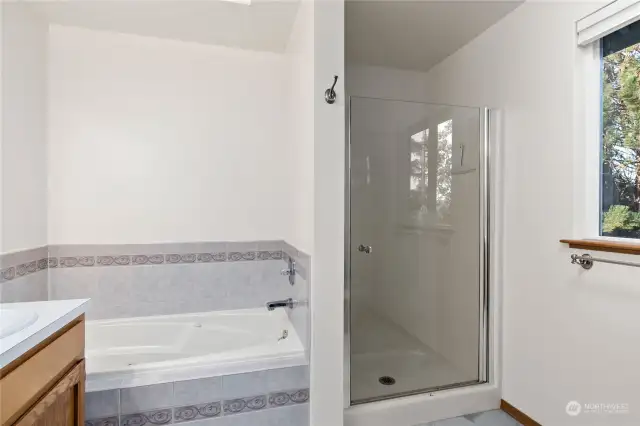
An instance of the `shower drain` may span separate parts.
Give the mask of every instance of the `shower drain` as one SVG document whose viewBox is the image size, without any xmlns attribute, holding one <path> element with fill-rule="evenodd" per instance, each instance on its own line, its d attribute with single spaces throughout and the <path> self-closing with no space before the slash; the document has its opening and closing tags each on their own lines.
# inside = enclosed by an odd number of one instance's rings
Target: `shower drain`
<svg viewBox="0 0 640 426">
<path fill-rule="evenodd" d="M 387 385 L 388 386 L 393 385 L 397 382 L 396 381 L 393 377 L 389 376 L 383 376 L 379 378 L 379 382 L 383 385 Z"/>
</svg>

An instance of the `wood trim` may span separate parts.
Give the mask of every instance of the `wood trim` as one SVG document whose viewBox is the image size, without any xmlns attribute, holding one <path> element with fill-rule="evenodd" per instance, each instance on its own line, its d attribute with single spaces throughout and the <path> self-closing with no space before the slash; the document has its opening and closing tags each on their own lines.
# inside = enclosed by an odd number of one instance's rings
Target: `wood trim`
<svg viewBox="0 0 640 426">
<path fill-rule="evenodd" d="M 593 251 L 600 251 L 636 255 L 640 255 L 640 244 L 626 243 L 614 241 L 596 240 L 590 240 L 584 239 L 580 240 L 566 239 L 561 239 L 560 242 L 563 243 L 568 244 L 570 248 L 581 249 Z"/>
<path fill-rule="evenodd" d="M 86 371 L 85 360 L 81 360 L 81 377 L 79 381 L 74 389 L 74 398 L 75 420 L 77 426 L 84 426 L 85 422 L 85 395 L 86 375 Z"/>
<path fill-rule="evenodd" d="M 48 409 L 56 404 L 62 405 L 62 408 L 73 408 L 73 413 L 70 414 L 73 416 L 74 425 L 84 425 L 84 420 L 81 415 L 75 415 L 81 410 L 77 400 L 78 392 L 78 385 L 84 382 L 85 374 L 85 361 L 83 360 L 78 363 L 63 377 L 55 384 L 53 388 L 36 403 L 19 421 L 15 423 L 15 426 L 28 426 L 38 424 L 41 419 L 46 416 Z M 68 400 L 69 396 L 74 398 L 73 404 L 69 404 Z M 59 398 L 63 400 L 61 404 L 58 402 Z M 69 413 L 58 413 L 68 415 Z"/>
<path fill-rule="evenodd" d="M 68 324 L 33 347 L 0 370 L 0 380 L 37 353 L 78 324 L 85 320 L 84 313 L 73 320 Z"/>
<path fill-rule="evenodd" d="M 516 420 L 518 422 L 524 426 L 543 426 L 537 422 L 527 415 L 506 401 L 501 399 L 500 409 Z"/>
<path fill-rule="evenodd" d="M 0 405 L 2 409 L 0 413 L 0 424 L 10 424 L 21 416 L 55 384 L 75 364 L 84 358 L 84 341 L 85 335 L 84 322 L 80 322 L 72 328 L 35 354 L 0 380 Z"/>
</svg>

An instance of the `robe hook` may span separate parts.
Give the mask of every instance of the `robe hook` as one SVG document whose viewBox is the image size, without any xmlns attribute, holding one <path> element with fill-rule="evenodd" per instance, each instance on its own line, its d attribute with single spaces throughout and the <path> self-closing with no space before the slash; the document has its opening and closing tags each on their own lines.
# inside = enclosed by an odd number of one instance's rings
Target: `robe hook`
<svg viewBox="0 0 640 426">
<path fill-rule="evenodd" d="M 334 89 L 338 79 L 338 75 L 335 75 L 333 84 L 330 88 L 325 91 L 325 101 L 329 104 L 334 104 L 337 96 L 336 93 Z"/>
</svg>

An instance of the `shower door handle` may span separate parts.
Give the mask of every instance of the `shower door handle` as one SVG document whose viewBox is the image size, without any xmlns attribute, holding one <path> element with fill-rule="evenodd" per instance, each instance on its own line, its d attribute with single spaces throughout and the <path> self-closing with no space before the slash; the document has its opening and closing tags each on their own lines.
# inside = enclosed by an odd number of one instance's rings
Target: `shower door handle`
<svg viewBox="0 0 640 426">
<path fill-rule="evenodd" d="M 369 254 L 372 252 L 372 248 L 371 246 L 367 246 L 360 244 L 358 247 L 358 251 L 363 252 L 367 254 Z"/>
</svg>

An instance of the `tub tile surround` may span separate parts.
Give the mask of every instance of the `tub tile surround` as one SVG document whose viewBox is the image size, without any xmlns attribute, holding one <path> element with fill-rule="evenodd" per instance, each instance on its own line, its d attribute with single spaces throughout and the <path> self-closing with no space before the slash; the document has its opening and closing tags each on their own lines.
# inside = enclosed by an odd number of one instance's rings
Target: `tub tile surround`
<svg viewBox="0 0 640 426">
<path fill-rule="evenodd" d="M 296 263 L 296 273 L 305 280 L 307 280 L 309 276 L 310 272 L 310 256 L 304 252 L 295 248 L 287 242 L 282 242 L 282 259 L 287 263 L 291 257 Z"/>
<path fill-rule="evenodd" d="M 294 290 L 280 273 L 283 268 L 281 260 L 255 261 L 147 266 L 111 267 L 78 267 L 49 270 L 50 299 L 65 299 L 75 297 L 93 298 L 87 319 L 105 319 L 227 310 L 243 309 L 263 307 L 267 301 L 293 297 Z"/>
<path fill-rule="evenodd" d="M 197 242 L 117 245 L 55 245 L 49 246 L 50 268 L 105 266 L 131 266 L 205 263 L 250 261 L 257 260 L 278 260 L 282 258 L 283 241 L 257 241 L 253 242 Z"/>
<path fill-rule="evenodd" d="M 197 404 L 174 408 L 173 422 L 178 423 L 187 422 L 195 420 L 218 417 L 222 414 L 222 406 L 221 402 L 211 402 L 213 403 Z"/>
<path fill-rule="evenodd" d="M 299 297 L 309 292 L 301 292 L 300 286 L 306 285 L 305 281 L 293 287 L 288 284 L 287 277 L 281 275 L 282 261 L 289 252 L 298 256 L 298 251 L 283 241 L 255 241 L 251 242 L 205 242 L 122 245 L 65 245 L 49 247 L 49 297 L 54 300 L 80 296 L 94 299 L 88 314 L 88 319 L 104 319 L 263 307 L 267 301 L 292 297 L 306 304 L 306 298 Z"/>
<path fill-rule="evenodd" d="M 47 300 L 48 296 L 47 283 L 48 253 L 48 248 L 46 246 L 37 248 L 9 253 L 0 255 L 0 303 L 22 302 Z"/>
<path fill-rule="evenodd" d="M 85 403 L 86 426 L 141 426 L 147 424 L 153 425 L 175 423 L 184 423 L 190 426 L 206 421 L 213 425 L 226 424 L 236 426 L 252 424 L 271 424 L 269 418 L 280 418 L 283 423 L 272 423 L 301 426 L 308 425 L 308 409 L 291 411 L 293 407 L 309 405 L 309 366 L 294 367 L 168 383 L 87 393 Z M 248 415 L 254 423 L 244 423 Z M 288 423 L 293 415 L 296 422 Z M 273 414 L 276 409 L 280 413 Z"/>
<path fill-rule="evenodd" d="M 86 319 L 129 317 L 263 307 L 266 301 L 292 297 L 300 302 L 296 309 L 286 311 L 308 354 L 310 335 L 309 293 L 310 257 L 283 241 L 259 241 L 236 243 L 185 243 L 126 245 L 90 245 L 52 246 L 0 255 L 0 302 L 81 298 L 93 298 Z M 293 367 L 139 387 L 93 392 L 86 394 L 86 426 L 135 426 L 185 423 L 190 426 L 276 426 L 306 426 L 309 422 L 309 366 Z M 280 272 L 285 269 L 289 258 L 296 260 L 297 273 L 294 287 Z"/>
<path fill-rule="evenodd" d="M 120 389 L 120 414 L 135 414 L 145 412 L 163 407 L 171 407 L 173 404 L 173 383 L 164 383 L 153 385 Z"/>
<path fill-rule="evenodd" d="M 290 252 L 297 253 L 295 249 L 283 241 L 255 241 L 251 242 L 202 242 L 114 245 L 51 245 L 0 255 L 0 302 L 19 302 L 76 297 L 103 298 L 98 286 L 108 286 L 110 282 L 129 282 L 140 279 L 158 283 L 157 288 L 130 288 L 131 292 L 145 293 L 160 290 L 160 300 L 135 300 L 141 303 L 137 313 L 117 303 L 101 304 L 102 310 L 88 315 L 89 319 L 148 315 L 168 313 L 194 312 L 198 309 L 212 310 L 249 308 L 257 306 L 255 300 L 229 302 L 230 306 L 218 306 L 220 301 L 228 300 L 238 291 L 218 288 L 216 293 L 210 288 L 218 286 L 221 279 L 250 279 L 254 274 L 271 280 L 265 287 L 272 286 L 277 279 L 273 274 L 275 268 L 245 264 L 254 261 L 278 263 L 284 257 L 283 248 L 287 247 Z M 212 306 L 204 302 L 190 309 L 186 300 L 163 297 L 162 290 L 179 283 L 166 283 L 169 277 L 179 280 L 183 277 L 198 276 L 211 278 L 203 287 L 196 288 L 198 294 L 189 293 L 191 301 L 196 296 L 219 301 Z M 121 267 L 125 270 L 134 267 L 190 265 L 195 268 L 200 265 L 226 264 L 237 263 L 245 266 L 239 268 L 227 267 L 229 277 L 223 267 L 219 270 L 203 268 L 199 271 L 179 268 L 165 269 L 152 273 L 142 270 L 122 272 L 115 272 L 105 267 Z M 268 300 L 281 296 L 282 291 L 260 301 L 261 305 Z M 97 268 L 101 271 L 97 273 L 85 272 L 85 268 Z M 67 269 L 78 271 L 68 273 L 58 272 Z M 259 298 L 264 294 L 253 293 Z M 242 287 L 249 287 L 245 282 Z M 182 288 L 180 295 L 185 294 Z"/>
<path fill-rule="evenodd" d="M 296 262 L 296 278 L 293 290 L 292 298 L 301 302 L 296 309 L 286 311 L 297 333 L 305 349 L 308 359 L 311 339 L 310 326 L 310 293 L 311 259 L 309 255 L 304 252 L 299 250 L 286 242 L 283 242 L 282 249 L 282 259 L 287 266 L 290 258 Z"/>
<path fill-rule="evenodd" d="M 223 389 L 223 377 L 212 377 L 194 380 L 179 381 L 173 383 L 173 395 L 174 403 L 178 406 L 182 405 L 206 403 L 208 401 L 215 401 L 222 400 L 225 396 Z"/>
<path fill-rule="evenodd" d="M 106 418 L 118 413 L 120 409 L 120 395 L 118 390 L 108 390 L 104 391 L 100 391 L 86 394 L 85 403 L 85 413 L 91 413 L 94 418 Z"/>
<path fill-rule="evenodd" d="M 146 412 L 120 416 L 120 423 L 124 426 L 141 426 L 147 424 L 159 425 L 168 424 L 172 422 L 173 413 L 172 409 L 160 409 Z"/>
<path fill-rule="evenodd" d="M 232 416 L 226 416 L 207 419 L 201 419 L 193 421 L 187 424 L 189 426 L 305 426 L 309 424 L 309 404 L 300 404 L 296 405 L 244 413 Z"/>
</svg>

